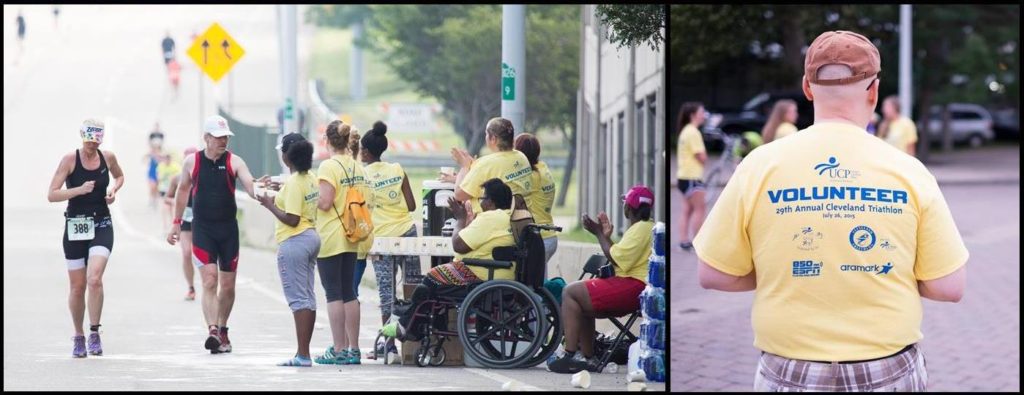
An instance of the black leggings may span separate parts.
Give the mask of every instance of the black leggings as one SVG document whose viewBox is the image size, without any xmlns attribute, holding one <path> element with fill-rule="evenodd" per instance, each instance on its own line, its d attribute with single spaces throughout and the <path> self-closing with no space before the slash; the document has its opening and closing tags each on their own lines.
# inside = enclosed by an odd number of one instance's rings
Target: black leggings
<svg viewBox="0 0 1024 395">
<path fill-rule="evenodd" d="M 357 252 L 346 252 L 339 254 L 324 258 L 317 258 L 317 264 L 322 284 L 325 290 L 326 298 L 328 303 L 335 301 L 340 300 L 346 303 L 357 299 L 354 287 L 354 279 L 357 256 Z"/>
</svg>

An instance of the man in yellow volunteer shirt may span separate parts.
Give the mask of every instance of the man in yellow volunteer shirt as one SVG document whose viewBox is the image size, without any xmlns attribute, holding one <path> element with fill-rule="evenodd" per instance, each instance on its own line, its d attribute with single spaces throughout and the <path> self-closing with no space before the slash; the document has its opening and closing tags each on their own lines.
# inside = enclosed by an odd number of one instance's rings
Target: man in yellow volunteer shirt
<svg viewBox="0 0 1024 395">
<path fill-rule="evenodd" d="M 892 95 L 886 98 L 883 102 L 882 109 L 885 125 L 883 128 L 882 136 L 888 143 L 914 157 L 916 152 L 915 148 L 918 138 L 916 126 L 912 120 L 901 114 L 901 111 L 898 100 L 898 96 Z"/>
<path fill-rule="evenodd" d="M 807 50 L 803 91 L 814 104 L 814 124 L 801 132 L 755 150 L 741 162 L 695 240 L 700 284 L 705 288 L 734 292 L 756 290 L 751 319 L 755 337 L 754 346 L 763 351 L 754 381 L 755 390 L 865 391 L 870 390 L 924 391 L 928 382 L 923 355 L 915 344 L 922 339 L 922 297 L 940 301 L 958 302 L 964 293 L 967 251 L 935 179 L 917 159 L 902 154 L 864 131 L 878 100 L 879 52 L 866 37 L 842 30 L 821 34 Z"/>
<path fill-rule="evenodd" d="M 513 148 L 514 130 L 511 121 L 503 118 L 492 118 L 486 125 L 486 144 L 492 153 L 474 160 L 467 151 L 456 148 L 452 148 L 452 157 L 461 168 L 455 179 L 456 186 L 455 197 L 459 202 L 470 201 L 475 215 L 482 211 L 479 199 L 483 191 L 481 186 L 486 181 L 492 178 L 497 178 L 508 185 L 514 195 L 520 195 L 522 199 L 516 199 L 516 207 L 522 207 L 532 190 L 531 176 L 533 171 L 526 156 Z"/>
<path fill-rule="evenodd" d="M 494 248 L 505 246 L 513 246 L 515 242 L 511 232 L 511 204 L 513 196 L 509 187 L 499 179 L 493 178 L 483 183 L 480 188 L 484 191 L 479 200 L 483 211 L 470 220 L 466 211 L 453 197 L 448 200 L 457 221 L 456 227 L 452 238 L 452 246 L 456 254 L 453 262 L 434 267 L 425 276 L 422 284 L 418 285 L 411 297 L 411 307 L 400 314 L 398 322 L 393 322 L 385 326 L 381 331 L 385 336 L 414 341 L 421 334 L 413 334 L 412 338 L 405 339 L 406 331 L 419 304 L 430 299 L 438 287 L 445 285 L 464 285 L 489 280 L 489 270 L 483 267 L 467 265 L 461 261 L 466 258 L 483 259 L 493 259 L 492 254 Z M 493 280 L 514 280 L 515 265 L 508 269 L 497 269 L 493 271 Z"/>
</svg>

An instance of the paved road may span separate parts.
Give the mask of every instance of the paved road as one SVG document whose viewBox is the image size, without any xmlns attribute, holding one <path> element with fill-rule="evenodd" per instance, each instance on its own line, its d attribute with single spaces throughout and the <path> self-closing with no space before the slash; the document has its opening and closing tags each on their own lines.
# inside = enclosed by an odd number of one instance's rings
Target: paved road
<svg viewBox="0 0 1024 395">
<path fill-rule="evenodd" d="M 264 116 L 277 98 L 278 63 L 273 6 L 62 6 L 60 31 L 54 31 L 49 6 L 4 6 L 5 16 L 23 10 L 28 23 L 25 51 L 18 52 L 13 27 L 4 27 L 4 390 L 140 389 L 153 390 L 286 390 L 290 389 L 399 390 L 499 390 L 504 381 L 517 380 L 527 389 L 570 390 L 569 377 L 546 372 L 543 368 L 494 370 L 459 367 L 428 368 L 385 366 L 365 359 L 363 366 L 345 367 L 317 366 L 308 370 L 273 366 L 294 352 L 294 326 L 282 295 L 273 252 L 242 248 L 236 304 L 230 321 L 234 353 L 213 356 L 201 348 L 206 334 L 198 302 L 184 302 L 178 248 L 166 245 L 159 215 L 147 207 L 142 157 L 149 128 L 157 118 L 167 133 L 166 145 L 176 148 L 198 143 L 198 83 L 191 60 L 186 60 L 179 99 L 171 101 L 157 45 L 167 28 L 172 30 L 183 59 L 190 30 L 202 31 L 210 22 L 219 21 L 248 52 L 235 68 L 236 106 L 248 120 Z M 113 206 L 116 245 L 104 279 L 106 299 L 103 320 L 104 357 L 70 358 L 72 329 L 67 306 L 68 287 L 66 269 L 60 245 L 63 205 L 45 202 L 46 187 L 61 155 L 80 145 L 77 130 L 82 120 L 92 115 L 106 118 L 108 130 L 103 148 L 115 150 L 126 172 L 126 185 Z M 374 290 L 362 289 L 363 315 L 360 344 L 366 353 L 379 324 Z M 314 354 L 326 347 L 330 338 L 325 311 L 319 312 L 313 339 Z M 595 375 L 592 389 L 625 389 L 625 373 Z M 215 98 L 225 93 L 206 84 L 206 114 L 212 114 Z M 323 291 L 318 287 L 319 306 L 324 306 Z"/>
<path fill-rule="evenodd" d="M 964 299 L 958 304 L 924 301 L 923 339 L 921 343 L 929 368 L 929 391 L 1020 391 L 1020 184 L 1006 182 L 1009 177 L 995 177 L 986 185 L 951 183 L 941 187 L 971 256 L 968 265 L 968 285 Z M 677 246 L 672 253 L 671 279 L 672 283 L 671 389 L 686 391 L 750 391 L 759 352 L 754 348 L 750 317 L 753 292 L 729 293 L 700 289 L 696 279 L 696 256 L 691 252 L 683 252 Z M 972 167 L 970 163 L 956 163 L 951 159 L 942 161 L 943 173 L 949 173 L 951 181 L 963 179 L 957 167 Z M 1002 155 L 1013 155 L 1002 162 L 1019 162 L 1019 150 L 996 150 Z M 673 186 L 672 197 L 674 203 L 681 199 L 681 194 Z M 673 232 L 679 217 L 673 212 Z M 673 245 L 678 243 L 673 235 Z"/>
</svg>

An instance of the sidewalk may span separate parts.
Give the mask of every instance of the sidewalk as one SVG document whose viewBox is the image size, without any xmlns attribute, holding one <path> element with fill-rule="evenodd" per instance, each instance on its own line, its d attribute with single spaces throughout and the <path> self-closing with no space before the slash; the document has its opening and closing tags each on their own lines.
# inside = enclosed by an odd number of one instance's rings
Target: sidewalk
<svg viewBox="0 0 1024 395">
<path fill-rule="evenodd" d="M 972 149 L 960 149 L 946 154 L 939 152 L 932 152 L 929 159 L 925 164 L 935 177 L 940 185 L 993 184 L 1019 184 L 1020 172 L 1020 145 L 998 145 Z"/>
</svg>

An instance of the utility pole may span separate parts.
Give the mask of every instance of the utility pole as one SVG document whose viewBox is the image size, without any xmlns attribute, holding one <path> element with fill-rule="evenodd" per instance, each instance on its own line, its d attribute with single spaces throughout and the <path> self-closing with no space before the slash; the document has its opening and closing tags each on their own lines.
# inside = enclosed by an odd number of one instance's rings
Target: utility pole
<svg viewBox="0 0 1024 395">
<path fill-rule="evenodd" d="M 525 5 L 502 5 L 502 43 L 501 116 L 511 121 L 517 135 L 523 132 L 525 117 L 525 80 L 526 74 L 525 51 Z"/>
<path fill-rule="evenodd" d="M 283 104 L 284 108 L 282 121 L 283 125 L 283 134 L 278 130 L 274 130 L 278 135 L 278 144 L 285 133 L 298 132 L 297 119 L 295 113 L 297 96 L 297 13 L 295 3 L 287 5 L 278 5 L 279 25 L 280 30 L 279 39 L 281 54 L 281 83 Z M 283 178 L 286 168 L 279 156 Z"/>
</svg>

